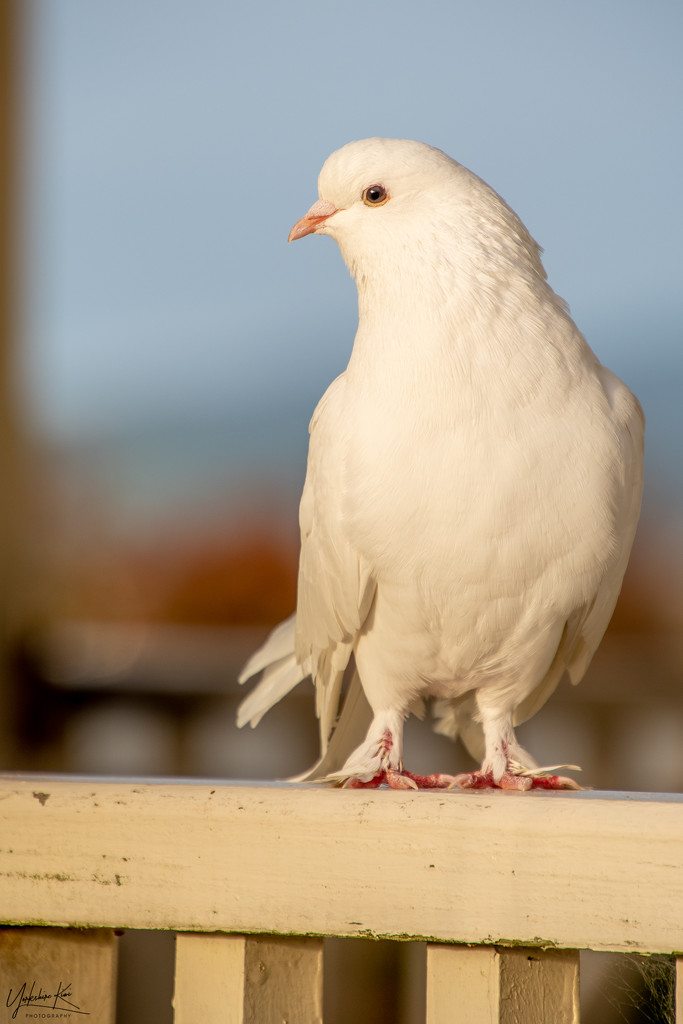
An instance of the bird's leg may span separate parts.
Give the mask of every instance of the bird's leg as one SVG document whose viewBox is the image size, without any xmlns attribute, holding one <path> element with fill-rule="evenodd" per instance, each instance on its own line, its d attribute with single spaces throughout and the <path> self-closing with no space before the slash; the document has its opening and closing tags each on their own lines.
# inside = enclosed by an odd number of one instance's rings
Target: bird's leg
<svg viewBox="0 0 683 1024">
<path fill-rule="evenodd" d="M 485 739 L 485 758 L 479 770 L 454 776 L 446 774 L 419 775 L 405 770 L 402 763 L 403 715 L 395 710 L 376 713 L 364 742 L 350 756 L 340 770 L 326 777 L 328 781 L 347 788 L 376 789 L 385 784 L 393 789 L 411 790 L 460 788 L 465 789 L 488 789 L 493 788 L 522 791 L 533 789 L 581 789 L 573 779 L 554 774 L 554 769 L 539 768 L 534 760 L 517 742 L 512 725 L 511 714 L 481 715 Z"/>
<path fill-rule="evenodd" d="M 516 739 L 513 727 L 511 714 L 490 714 L 479 705 L 485 741 L 485 756 L 481 768 L 473 772 L 459 774 L 454 778 L 453 785 L 463 789 L 482 789 L 497 788 L 506 790 L 527 791 L 533 789 L 562 790 L 578 790 L 582 788 L 571 778 L 555 774 L 556 768 L 569 768 L 577 770 L 576 766 L 554 766 L 550 768 L 540 768 L 528 752 L 523 749 Z"/>
<path fill-rule="evenodd" d="M 453 783 L 453 777 L 448 775 L 434 775 L 422 776 L 404 770 L 402 760 L 403 730 L 404 716 L 395 710 L 376 713 L 364 742 L 351 755 L 341 770 L 328 778 L 348 788 L 377 788 L 383 784 L 393 789 L 418 789 L 447 788 Z"/>
<path fill-rule="evenodd" d="M 351 776 L 344 781 L 343 785 L 348 788 L 377 788 L 383 783 L 389 784 L 393 788 L 416 788 L 409 784 L 402 785 L 402 763 L 400 754 L 402 723 L 396 739 L 390 727 L 385 728 L 377 744 L 376 751 L 372 758 L 373 763 L 379 758 L 376 773 L 369 779 L 365 780 L 361 777 Z M 371 726 L 371 733 L 375 730 Z"/>
</svg>

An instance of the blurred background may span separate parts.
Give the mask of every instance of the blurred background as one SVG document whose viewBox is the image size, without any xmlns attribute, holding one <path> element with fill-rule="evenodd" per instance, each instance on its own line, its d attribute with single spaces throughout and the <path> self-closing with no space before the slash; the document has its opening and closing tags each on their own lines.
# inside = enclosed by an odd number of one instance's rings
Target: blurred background
<svg viewBox="0 0 683 1024">
<path fill-rule="evenodd" d="M 355 289 L 333 243 L 316 237 L 287 248 L 287 231 L 317 197 L 316 176 L 327 154 L 352 139 L 375 135 L 415 138 L 437 145 L 481 175 L 511 204 L 543 247 L 550 280 L 598 355 L 637 392 L 647 415 L 646 488 L 642 520 L 623 594 L 608 634 L 581 687 L 562 689 L 519 735 L 543 763 L 581 763 L 584 782 L 597 788 L 683 790 L 683 351 L 681 327 L 683 192 L 680 188 L 683 8 L 672 2 L 440 2 L 392 4 L 228 3 L 222 0 L 6 1 L 1 8 L 0 364 L 1 608 L 0 761 L 5 770 L 269 778 L 306 769 L 316 756 L 317 734 L 310 690 L 294 695 L 251 732 L 235 730 L 236 673 L 247 655 L 295 604 L 297 505 L 305 470 L 308 419 L 325 387 L 346 365 L 356 325 Z M 406 740 L 411 769 L 453 771 L 470 765 L 464 752 L 414 722 Z M 121 1020 L 168 1021 L 166 1002 L 135 991 L 134 970 L 121 994 Z M 585 1020 L 610 1022 L 605 980 L 591 983 L 585 971 Z M 413 1020 L 410 1001 L 367 1003 L 360 1020 Z M 395 957 L 359 942 L 351 955 L 380 974 L 401 971 Z M 133 962 L 146 941 L 154 958 L 165 938 L 137 935 L 121 952 Z M 326 1021 L 349 1017 L 332 992 Z"/>
</svg>

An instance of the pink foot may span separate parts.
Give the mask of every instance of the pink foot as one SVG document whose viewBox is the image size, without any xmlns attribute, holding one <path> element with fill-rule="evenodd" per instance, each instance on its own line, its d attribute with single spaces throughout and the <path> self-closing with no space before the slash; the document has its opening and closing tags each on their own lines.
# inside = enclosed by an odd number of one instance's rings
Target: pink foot
<svg viewBox="0 0 683 1024">
<path fill-rule="evenodd" d="M 532 778 L 532 788 L 537 789 L 560 790 L 569 790 L 580 791 L 584 788 L 571 778 L 558 775 L 548 775 L 546 776 L 537 776 Z"/>
<path fill-rule="evenodd" d="M 394 786 L 389 778 L 389 785 L 393 788 L 438 789 L 450 788 L 454 781 L 454 776 L 441 773 L 432 774 L 424 776 L 410 772 L 405 771 L 386 773 L 398 776 L 402 783 Z"/>
<path fill-rule="evenodd" d="M 357 778 L 350 778 L 343 783 L 345 788 L 377 788 L 384 783 L 393 789 L 402 790 L 409 790 L 449 788 L 455 783 L 455 779 L 452 775 L 436 774 L 425 776 L 415 774 L 404 770 L 384 769 L 369 781 L 363 781 Z"/>
<path fill-rule="evenodd" d="M 560 790 L 582 790 L 581 786 L 570 778 L 554 774 L 529 776 L 506 771 L 498 782 L 494 781 L 492 773 L 478 770 L 473 772 L 460 774 L 453 779 L 453 786 L 465 789 L 497 789 L 521 791 L 527 791 L 533 789 Z"/>
</svg>

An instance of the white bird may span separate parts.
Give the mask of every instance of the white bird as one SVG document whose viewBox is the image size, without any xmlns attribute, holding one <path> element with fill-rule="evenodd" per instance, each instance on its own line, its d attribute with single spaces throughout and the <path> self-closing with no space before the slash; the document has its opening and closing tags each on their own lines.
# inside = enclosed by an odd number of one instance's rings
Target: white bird
<svg viewBox="0 0 683 1024">
<path fill-rule="evenodd" d="M 279 626 L 245 666 L 240 682 L 262 671 L 261 681 L 239 706 L 238 723 L 256 725 L 265 712 L 308 675 L 315 682 L 322 756 L 304 779 L 320 778 L 354 786 L 502 788 L 578 788 L 574 781 L 540 768 L 516 740 L 514 725 L 534 715 L 565 675 L 575 684 L 582 678 L 612 616 L 636 529 L 642 493 L 644 419 L 639 403 L 627 387 L 597 359 L 546 279 L 538 246 L 508 205 L 478 177 L 437 149 L 412 141 L 376 138 L 351 143 L 329 156 L 319 176 L 319 199 L 290 232 L 290 240 L 314 233 L 334 238 L 358 286 L 359 324 L 348 367 L 330 386 L 312 416 L 306 480 L 300 506 L 301 547 L 296 614 Z M 412 774 L 402 767 L 403 720 L 434 697 L 438 732 L 461 737 L 482 767 L 457 776 Z"/>
</svg>

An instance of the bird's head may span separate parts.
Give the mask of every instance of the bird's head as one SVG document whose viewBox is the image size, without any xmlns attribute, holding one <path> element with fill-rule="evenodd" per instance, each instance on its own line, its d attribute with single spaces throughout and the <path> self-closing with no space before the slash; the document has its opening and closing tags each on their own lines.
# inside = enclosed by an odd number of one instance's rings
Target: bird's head
<svg viewBox="0 0 683 1024">
<path fill-rule="evenodd" d="M 390 276 L 406 279 L 423 271 L 444 281 L 473 268 L 480 274 L 488 260 L 525 261 L 542 274 L 537 248 L 514 213 L 494 191 L 467 169 L 436 148 L 410 140 L 373 138 L 352 142 L 330 155 L 319 175 L 319 199 L 293 227 L 288 238 L 292 241 L 312 233 L 330 235 L 338 244 L 349 269 L 357 279 L 369 279 L 385 270 Z"/>
<path fill-rule="evenodd" d="M 331 155 L 325 163 L 319 177 L 319 199 L 291 230 L 288 241 L 313 233 L 329 235 L 335 239 L 352 271 L 365 252 L 376 256 L 378 251 L 397 244 L 402 249 L 413 236 L 424 236 L 431 219 L 439 219 L 438 211 L 444 187 L 453 189 L 453 181 L 464 169 L 439 150 L 421 143 L 405 140 L 374 138 L 350 143 Z"/>
</svg>

